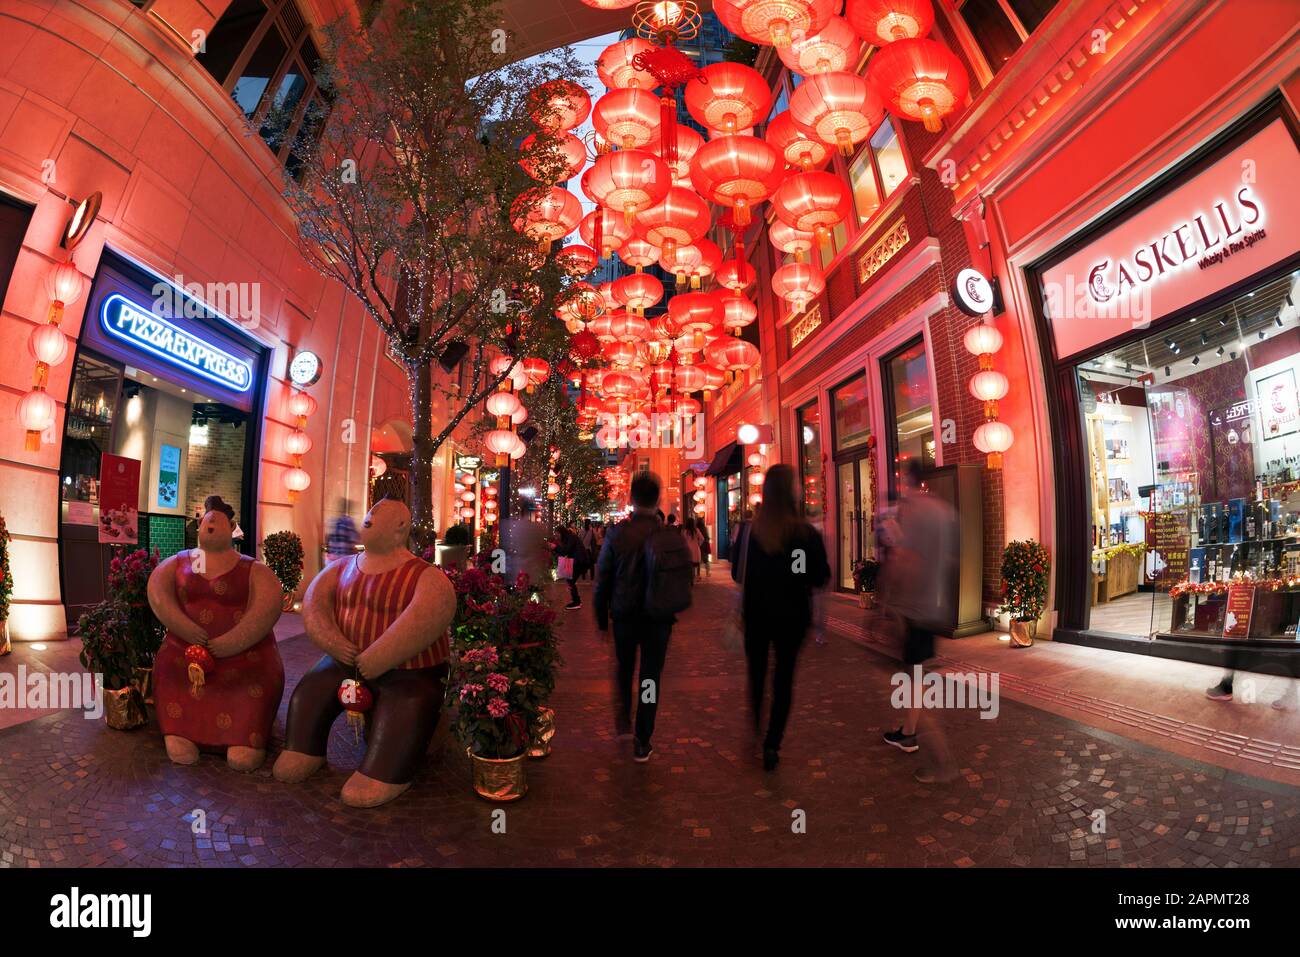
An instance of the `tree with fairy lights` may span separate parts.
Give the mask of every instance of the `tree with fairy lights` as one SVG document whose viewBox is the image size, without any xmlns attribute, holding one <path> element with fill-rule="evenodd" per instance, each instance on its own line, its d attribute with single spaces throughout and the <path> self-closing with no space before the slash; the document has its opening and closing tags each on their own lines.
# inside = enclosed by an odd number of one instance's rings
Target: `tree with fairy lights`
<svg viewBox="0 0 1300 957">
<path fill-rule="evenodd" d="M 459 425 L 510 373 L 490 371 L 491 358 L 503 354 L 521 358 L 543 352 L 545 340 L 564 336 L 551 312 L 561 276 L 531 215 L 573 172 L 572 137 L 557 118 L 569 103 L 532 92 L 546 81 L 581 82 L 584 72 L 569 48 L 513 63 L 511 39 L 494 0 L 414 0 L 386 7 L 370 27 L 343 21 L 331 28 L 322 99 L 330 107 L 293 150 L 303 161 L 285 180 L 285 195 L 298 220 L 301 250 L 318 271 L 351 291 L 387 336 L 391 355 L 403 366 L 409 381 L 413 451 L 410 478 L 412 537 L 418 551 L 433 542 L 432 458 Z M 438 362 L 459 372 L 445 377 L 434 370 Z"/>
</svg>

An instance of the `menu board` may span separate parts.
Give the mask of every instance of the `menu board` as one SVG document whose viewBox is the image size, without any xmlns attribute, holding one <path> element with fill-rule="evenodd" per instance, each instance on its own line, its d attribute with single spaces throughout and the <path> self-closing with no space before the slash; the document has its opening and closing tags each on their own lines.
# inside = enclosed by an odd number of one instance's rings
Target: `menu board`
<svg viewBox="0 0 1300 957">
<path fill-rule="evenodd" d="M 100 543 L 135 545 L 138 541 L 138 508 L 141 464 L 139 460 L 105 453 L 101 455 L 100 478 L 100 517 L 98 537 Z"/>
<path fill-rule="evenodd" d="M 1231 584 L 1228 589 L 1223 636 L 1227 638 L 1247 638 L 1252 609 L 1255 585 L 1245 582 Z"/>
<path fill-rule="evenodd" d="M 1151 550 L 1157 553 L 1155 580 L 1166 590 L 1178 583 L 1188 580 L 1189 554 L 1190 543 L 1185 513 L 1177 512 L 1156 512 L 1151 517 L 1148 532 Z"/>
<path fill-rule="evenodd" d="M 180 473 L 180 448 L 163 442 L 159 447 L 158 470 L 156 489 L 158 508 L 176 508 L 178 504 L 178 497 Z"/>
</svg>

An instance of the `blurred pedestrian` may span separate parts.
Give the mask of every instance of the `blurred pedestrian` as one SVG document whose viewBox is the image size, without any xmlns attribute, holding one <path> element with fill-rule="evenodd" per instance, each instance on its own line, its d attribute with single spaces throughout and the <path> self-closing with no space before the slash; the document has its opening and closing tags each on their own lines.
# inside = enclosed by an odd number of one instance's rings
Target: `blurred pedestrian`
<svg viewBox="0 0 1300 957">
<path fill-rule="evenodd" d="M 580 577 L 594 577 L 595 560 L 599 552 L 599 542 L 597 528 L 589 518 L 584 520 L 584 524 L 580 537 L 583 545 L 586 550 L 588 559 Z"/>
<path fill-rule="evenodd" d="M 706 521 L 700 518 L 697 522 L 697 529 L 701 536 L 701 562 L 705 577 L 709 578 L 712 548 L 711 539 Z"/>
<path fill-rule="evenodd" d="M 900 494 L 893 518 L 897 526 L 885 534 L 890 541 L 882 570 L 884 580 L 877 588 L 902 621 L 902 661 L 913 676 L 934 656 L 936 634 L 950 634 L 954 619 L 955 584 L 958 565 L 956 513 L 948 503 L 924 489 L 924 472 L 918 458 L 904 461 L 900 477 Z M 956 775 L 938 714 L 930 722 L 930 738 L 936 749 L 935 766 L 915 772 L 919 781 L 949 780 Z M 910 697 L 901 726 L 883 735 L 886 742 L 908 753 L 918 751 L 919 689 Z"/>
<path fill-rule="evenodd" d="M 567 582 L 570 594 L 570 601 L 565 609 L 572 610 L 581 608 L 582 604 L 576 585 L 576 581 L 586 562 L 586 550 L 581 540 L 575 532 L 566 526 L 562 526 L 558 531 L 555 552 L 557 559 L 557 577 L 562 581 Z"/>
<path fill-rule="evenodd" d="M 701 553 L 701 541 L 696 526 L 696 519 L 692 516 L 687 516 L 684 521 L 682 533 L 694 568 L 694 578 L 697 582 L 700 577 Z"/>
<path fill-rule="evenodd" d="M 521 497 L 519 501 L 519 515 L 512 515 L 501 523 L 500 546 L 504 553 L 507 580 L 513 583 L 521 573 L 527 576 L 528 586 L 532 591 L 540 591 L 548 576 L 551 560 L 543 528 L 534 519 L 537 514 L 537 502 L 531 498 Z"/>
<path fill-rule="evenodd" d="M 355 555 L 360 544 L 360 535 L 354 520 L 351 516 L 351 502 L 342 498 L 338 503 L 337 509 L 338 513 L 331 523 L 331 527 L 326 539 L 326 551 L 330 562 Z"/>
<path fill-rule="evenodd" d="M 829 583 L 831 572 L 821 534 L 799 515 L 795 497 L 795 472 L 789 465 L 779 464 L 768 469 L 763 484 L 763 500 L 752 521 L 738 531 L 732 565 L 733 577 L 741 583 L 743 593 L 744 641 L 754 733 L 762 733 L 761 717 L 770 653 L 774 649 L 775 661 L 771 706 L 763 746 L 763 765 L 766 771 L 776 769 L 792 702 L 794 674 L 798 656 L 813 618 L 813 592 Z"/>
</svg>

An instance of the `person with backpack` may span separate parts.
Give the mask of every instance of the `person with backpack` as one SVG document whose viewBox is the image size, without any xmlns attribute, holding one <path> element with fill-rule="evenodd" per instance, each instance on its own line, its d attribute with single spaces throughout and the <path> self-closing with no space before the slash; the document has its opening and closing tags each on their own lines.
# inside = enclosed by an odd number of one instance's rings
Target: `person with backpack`
<svg viewBox="0 0 1300 957">
<path fill-rule="evenodd" d="M 779 753 L 792 704 L 793 682 L 797 657 L 813 619 L 813 591 L 824 587 L 832 576 L 821 534 L 799 515 L 794 492 L 795 478 L 793 467 L 779 463 L 768 470 L 763 483 L 763 500 L 752 522 L 742 525 L 737 535 L 732 572 L 733 578 L 741 584 L 745 650 L 748 666 L 749 691 L 754 731 L 761 734 L 761 713 L 771 648 L 775 650 L 775 668 L 768 726 L 763 743 L 763 769 L 773 771 L 779 762 Z"/>
<path fill-rule="evenodd" d="M 576 585 L 577 578 L 581 576 L 588 559 L 586 549 L 578 535 L 570 528 L 564 526 L 558 529 L 555 550 L 557 558 L 557 577 L 568 584 L 570 595 L 570 603 L 564 607 L 568 610 L 581 609 L 582 603 Z"/>
<path fill-rule="evenodd" d="M 657 475 L 641 473 L 630 484 L 631 514 L 608 531 L 597 564 L 593 601 L 598 629 L 606 632 L 612 620 L 617 671 L 616 732 L 621 738 L 634 733 L 634 760 L 641 763 L 649 761 L 658 705 L 662 697 L 662 674 L 675 615 L 690 606 L 692 565 L 682 535 L 667 528 L 656 515 L 661 486 Z M 633 724 L 633 679 L 637 676 L 635 719 Z M 635 675 L 639 652 L 639 675 Z"/>
</svg>

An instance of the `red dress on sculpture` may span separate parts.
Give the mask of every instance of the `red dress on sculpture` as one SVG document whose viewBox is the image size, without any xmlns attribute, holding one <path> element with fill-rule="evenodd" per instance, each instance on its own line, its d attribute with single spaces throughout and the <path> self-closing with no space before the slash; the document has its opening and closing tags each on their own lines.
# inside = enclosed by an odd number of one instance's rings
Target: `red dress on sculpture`
<svg viewBox="0 0 1300 957">
<path fill-rule="evenodd" d="M 265 750 L 284 689 L 284 667 L 272 632 L 245 651 L 232 657 L 220 658 L 202 686 L 191 688 L 185 651 L 190 645 L 169 631 L 154 661 L 154 674 L 157 717 L 163 734 L 179 736 L 201 747 L 216 748 L 239 746 Z M 244 615 L 250 596 L 250 574 L 255 559 L 243 555 L 229 572 L 210 580 L 193 570 L 189 562 L 177 562 L 175 574 L 176 596 L 187 616 L 204 628 L 211 640 L 229 631 Z"/>
</svg>

